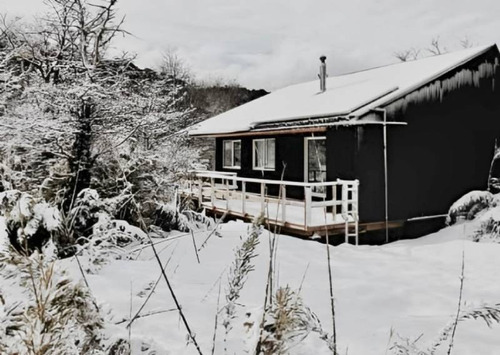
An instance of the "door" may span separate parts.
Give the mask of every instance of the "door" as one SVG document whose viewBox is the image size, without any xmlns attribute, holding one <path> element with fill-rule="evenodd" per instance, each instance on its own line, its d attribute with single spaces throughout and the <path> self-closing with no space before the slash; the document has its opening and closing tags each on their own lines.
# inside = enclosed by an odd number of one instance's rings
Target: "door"
<svg viewBox="0 0 500 355">
<path fill-rule="evenodd" d="M 305 155 L 305 165 L 304 169 L 305 173 L 305 182 L 326 182 L 326 137 L 305 137 L 305 150 L 304 148 Z M 324 197 L 327 188 L 321 187 L 316 187 L 311 191 L 317 196 Z"/>
</svg>

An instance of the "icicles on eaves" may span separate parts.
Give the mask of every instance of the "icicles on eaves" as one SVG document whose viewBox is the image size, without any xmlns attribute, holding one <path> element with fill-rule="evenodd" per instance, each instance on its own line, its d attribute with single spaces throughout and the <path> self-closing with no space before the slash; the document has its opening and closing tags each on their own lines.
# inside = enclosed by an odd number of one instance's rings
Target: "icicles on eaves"
<svg viewBox="0 0 500 355">
<path fill-rule="evenodd" d="M 399 112 L 405 113 L 410 105 L 419 104 L 425 102 L 442 102 L 444 97 L 449 93 L 464 87 L 474 87 L 479 88 L 483 79 L 492 79 L 492 90 L 495 90 L 495 76 L 499 62 L 497 57 L 494 63 L 486 62 L 480 64 L 476 70 L 463 69 L 451 77 L 443 80 L 436 80 L 429 84 L 402 97 L 386 107 L 388 114 L 395 114 Z"/>
<path fill-rule="evenodd" d="M 493 64 L 493 77 L 491 85 L 491 90 L 495 91 L 495 77 L 497 73 L 497 69 L 499 64 L 498 61 L 498 57 L 496 57 L 495 60 L 495 64 Z"/>
</svg>

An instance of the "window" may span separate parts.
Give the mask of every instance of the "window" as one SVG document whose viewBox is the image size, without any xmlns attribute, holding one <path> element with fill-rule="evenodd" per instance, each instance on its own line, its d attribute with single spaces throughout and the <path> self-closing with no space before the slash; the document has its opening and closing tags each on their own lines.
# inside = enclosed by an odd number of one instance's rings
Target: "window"
<svg viewBox="0 0 500 355">
<path fill-rule="evenodd" d="M 275 170 L 275 139 L 273 138 L 271 139 L 259 139 L 253 140 L 253 170 Z"/>
<path fill-rule="evenodd" d="M 241 167 L 241 140 L 223 140 L 223 168 L 240 169 Z"/>
<path fill-rule="evenodd" d="M 326 160 L 326 137 L 305 137 L 304 151 L 305 155 L 304 161 L 305 165 L 304 174 L 305 172 L 305 182 L 311 182 L 315 183 L 320 182 L 325 182 L 327 177 Z M 312 188 L 313 196 L 322 197 L 326 197 L 326 186 L 316 186 Z"/>
</svg>

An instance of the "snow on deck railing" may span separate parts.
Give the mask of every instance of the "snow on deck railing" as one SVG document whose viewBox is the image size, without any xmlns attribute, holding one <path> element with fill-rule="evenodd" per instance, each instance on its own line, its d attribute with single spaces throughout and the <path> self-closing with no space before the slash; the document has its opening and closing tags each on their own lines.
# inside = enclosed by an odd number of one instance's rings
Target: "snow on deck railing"
<svg viewBox="0 0 500 355">
<path fill-rule="evenodd" d="M 287 225 L 293 228 L 308 231 L 312 228 L 345 224 L 346 243 L 350 237 L 355 237 L 356 245 L 358 241 L 358 194 L 359 180 L 340 180 L 312 183 L 239 177 L 233 172 L 207 171 L 190 171 L 189 184 L 185 191 L 196 197 L 200 207 L 206 207 L 244 217 L 253 217 L 262 214 L 271 222 L 280 225 Z M 303 199 L 289 198 L 286 191 L 290 186 L 296 189 L 303 189 Z M 247 186 L 253 184 L 261 187 L 256 188 L 257 192 L 248 192 Z M 275 186 L 276 195 L 268 195 L 268 186 Z"/>
</svg>

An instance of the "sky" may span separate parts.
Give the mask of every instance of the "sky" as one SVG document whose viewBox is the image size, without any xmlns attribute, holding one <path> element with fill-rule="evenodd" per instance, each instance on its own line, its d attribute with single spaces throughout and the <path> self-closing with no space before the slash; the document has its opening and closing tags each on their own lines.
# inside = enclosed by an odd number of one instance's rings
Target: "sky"
<svg viewBox="0 0 500 355">
<path fill-rule="evenodd" d="M 158 67 L 164 52 L 174 52 L 184 61 L 199 80 L 233 82 L 248 88 L 274 90 L 291 84 L 317 79 L 320 55 L 327 55 L 327 71 L 330 76 L 397 62 L 394 53 L 409 48 L 423 48 L 422 53 L 427 55 L 425 48 L 429 47 L 433 38 L 438 38 L 441 45 L 449 51 L 460 49 L 464 37 L 477 46 L 500 42 L 500 0 L 247 0 L 118 0 L 119 15 L 126 16 L 124 26 L 132 35 L 114 41 L 115 50 L 137 53 L 137 64 L 142 67 Z M 42 0 L 0 0 L 0 13 L 23 16 L 28 21 L 36 13 L 46 11 Z"/>
</svg>

